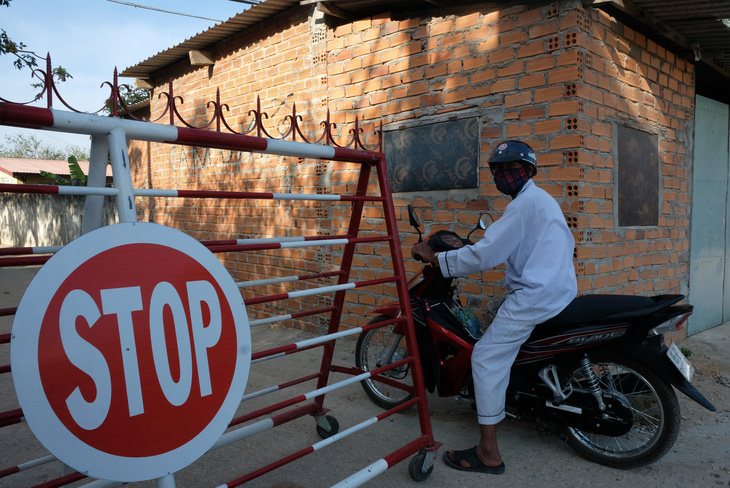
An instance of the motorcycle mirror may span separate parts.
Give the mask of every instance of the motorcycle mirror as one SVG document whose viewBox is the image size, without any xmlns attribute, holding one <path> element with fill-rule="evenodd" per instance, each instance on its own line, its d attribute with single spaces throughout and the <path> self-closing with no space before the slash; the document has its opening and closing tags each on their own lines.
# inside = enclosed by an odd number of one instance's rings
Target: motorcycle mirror
<svg viewBox="0 0 730 488">
<path fill-rule="evenodd" d="M 409 221 L 410 225 L 416 229 L 419 235 L 419 239 L 418 242 L 422 242 L 422 234 L 420 228 L 420 221 L 412 205 L 413 204 L 408 204 L 407 209 L 408 207 Z"/>
<path fill-rule="evenodd" d="M 408 204 L 409 221 L 411 226 L 418 228 L 420 227 L 420 222 L 418 218 L 412 205 L 413 204 Z"/>
<path fill-rule="evenodd" d="M 479 227 L 484 230 L 485 230 L 491 225 L 494 223 L 493 217 L 488 213 L 481 213 L 479 219 Z"/>
<path fill-rule="evenodd" d="M 476 227 L 467 235 L 467 239 L 469 239 L 471 235 L 478 229 L 486 230 L 494 221 L 492 216 L 489 213 L 484 212 L 480 213 L 478 222 Z"/>
</svg>

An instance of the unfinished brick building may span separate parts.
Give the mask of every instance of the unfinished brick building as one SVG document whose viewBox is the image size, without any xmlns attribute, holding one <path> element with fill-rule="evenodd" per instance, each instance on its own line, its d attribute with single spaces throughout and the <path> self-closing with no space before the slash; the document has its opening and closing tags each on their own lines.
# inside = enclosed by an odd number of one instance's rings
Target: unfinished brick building
<svg viewBox="0 0 730 488">
<path fill-rule="evenodd" d="M 273 137 L 282 137 L 290 126 L 293 105 L 306 138 L 317 139 L 328 114 L 342 143 L 357 120 L 365 142 L 375 146 L 380 123 L 397 208 L 403 209 L 400 231 L 405 248 L 415 243 L 404 209 L 411 202 L 420 212 L 428 232 L 447 227 L 464 236 L 472 229 L 481 210 L 500 214 L 508 202 L 493 186 L 486 161 L 495 143 L 508 138 L 523 139 L 535 148 L 540 169 L 535 181 L 558 200 L 576 240 L 575 261 L 580 293 L 684 294 L 697 301 L 706 295 L 708 258 L 703 251 L 693 257 L 698 221 L 691 213 L 702 205 L 692 191 L 700 136 L 694 128 L 710 114 L 725 142 L 701 141 L 719 150 L 727 187 L 727 94 L 715 89 L 718 80 L 728 81 L 728 69 L 714 60 L 695 61 L 683 48 L 684 41 L 669 41 L 635 15 L 623 17 L 605 7 L 613 2 L 469 2 L 440 7 L 427 2 L 362 2 L 361 10 L 345 11 L 352 2 L 269 0 L 125 71 L 122 75 L 139 78 L 152 92 L 148 118 L 166 122 L 172 101 L 183 120 L 200 127 L 210 120 L 215 107 L 220 107 L 231 129 L 242 133 L 253 127 L 259 98 L 263 124 Z M 261 191 L 325 193 L 353 183 L 353 171 L 345 164 L 251 155 L 211 149 L 129 142 L 137 184 L 144 187 L 254 190 Z M 197 203 L 151 200 L 139 202 L 140 219 L 176 226 L 200 239 L 266 237 L 277 227 L 292 236 L 343 233 L 349 206 L 318 202 L 303 209 L 273 202 L 269 207 L 201 201 Z M 239 280 L 326 270 L 339 260 L 337 250 L 286 250 L 221 257 Z M 502 291 L 502 271 L 498 269 L 462 281 L 463 297 L 476 309 Z M 349 295 L 344 323 L 362 326 L 370 309 L 393 293 L 387 286 Z M 359 246 L 352 279 L 371 279 L 389 267 L 375 245 Z M 697 318 L 695 331 L 727 321 L 721 287 L 711 316 Z M 378 208 L 365 209 L 365 231 L 377 232 L 383 224 Z M 724 228 L 724 205 L 703 226 Z M 730 16 L 722 2 L 712 2 L 718 15 Z M 252 312 L 263 315 L 275 312 L 262 307 Z M 418 263 L 408 262 L 408 269 L 418 270 Z"/>
</svg>

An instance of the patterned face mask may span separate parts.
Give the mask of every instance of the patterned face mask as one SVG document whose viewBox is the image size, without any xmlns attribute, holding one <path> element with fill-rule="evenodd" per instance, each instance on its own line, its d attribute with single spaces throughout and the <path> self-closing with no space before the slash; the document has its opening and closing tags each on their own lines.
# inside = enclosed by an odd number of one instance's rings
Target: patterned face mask
<svg viewBox="0 0 730 488">
<path fill-rule="evenodd" d="M 529 171 L 525 166 L 521 168 L 507 169 L 496 171 L 494 175 L 494 181 L 499 191 L 514 198 L 519 191 L 530 178 Z"/>
</svg>

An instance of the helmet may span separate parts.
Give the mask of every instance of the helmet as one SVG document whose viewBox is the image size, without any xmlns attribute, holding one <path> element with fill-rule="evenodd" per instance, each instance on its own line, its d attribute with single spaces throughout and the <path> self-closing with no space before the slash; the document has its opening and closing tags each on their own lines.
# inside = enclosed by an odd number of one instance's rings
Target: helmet
<svg viewBox="0 0 730 488">
<path fill-rule="evenodd" d="M 537 167 L 535 153 L 529 145 L 520 141 L 513 140 L 509 140 L 500 143 L 494 150 L 489 160 L 490 168 L 495 163 L 519 161 L 534 168 L 535 173 L 537 171 Z"/>
</svg>

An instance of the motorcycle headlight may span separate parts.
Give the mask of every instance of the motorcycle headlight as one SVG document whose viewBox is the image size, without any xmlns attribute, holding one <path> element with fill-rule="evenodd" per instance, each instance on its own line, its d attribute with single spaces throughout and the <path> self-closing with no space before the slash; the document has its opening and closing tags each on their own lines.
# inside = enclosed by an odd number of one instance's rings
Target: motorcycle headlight
<svg viewBox="0 0 730 488">
<path fill-rule="evenodd" d="M 666 333 L 674 331 L 681 330 L 688 318 L 692 313 L 690 312 L 675 316 L 657 326 L 649 331 L 648 335 L 649 337 L 656 336 L 660 336 Z"/>
</svg>

